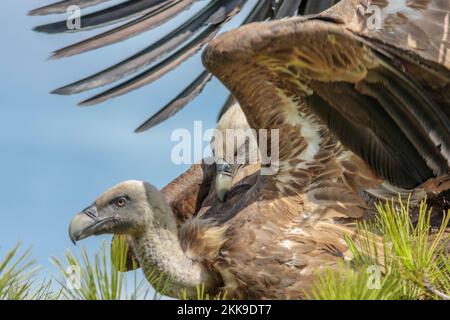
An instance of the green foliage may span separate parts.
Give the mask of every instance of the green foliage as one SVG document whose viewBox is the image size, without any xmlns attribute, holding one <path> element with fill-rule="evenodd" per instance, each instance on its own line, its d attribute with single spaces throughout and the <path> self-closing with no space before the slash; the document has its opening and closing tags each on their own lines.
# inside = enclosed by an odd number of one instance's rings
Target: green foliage
<svg viewBox="0 0 450 320">
<path fill-rule="evenodd" d="M 58 293 L 54 293 L 51 289 L 51 281 L 43 281 L 35 285 L 36 281 L 34 277 L 38 269 L 35 265 L 35 261 L 30 258 L 31 248 L 20 254 L 20 244 L 17 244 L 13 249 L 6 253 L 6 254 L 0 261 L 0 300 L 42 300 L 58 298 Z"/>
<path fill-rule="evenodd" d="M 129 300 L 149 298 L 150 288 L 148 284 L 150 282 L 154 290 L 151 299 L 157 300 L 170 293 L 174 281 L 166 275 L 154 269 L 148 270 L 143 280 L 141 275 L 141 270 L 131 271 L 126 274 L 119 270 L 126 270 L 128 247 L 125 237 L 115 237 L 111 246 L 111 250 L 108 250 L 105 242 L 103 242 L 100 252 L 94 254 L 93 262 L 90 260 L 88 252 L 82 248 L 82 260 L 78 259 L 74 254 L 69 251 L 65 254 L 65 263 L 55 258 L 51 259 L 62 275 L 62 279 L 57 280 L 62 290 L 62 294 L 66 299 L 85 300 L 113 300 L 122 299 Z M 210 296 L 205 291 L 204 286 L 200 286 L 197 290 L 197 300 L 209 300 Z M 179 294 L 180 299 L 188 299 L 187 291 L 182 289 Z M 132 285 L 126 282 L 131 278 L 132 280 Z M 219 295 L 211 299 L 220 299 Z"/>
<path fill-rule="evenodd" d="M 377 272 L 376 269 L 367 267 L 365 272 L 359 272 L 341 264 L 337 270 L 328 270 L 321 274 L 316 281 L 314 288 L 309 296 L 310 299 L 325 300 L 395 300 L 403 298 L 398 289 L 400 280 L 391 274 L 382 277 L 379 284 L 374 283 L 371 277 Z"/>
<path fill-rule="evenodd" d="M 29 260 L 30 248 L 19 256 L 19 251 L 20 245 L 17 245 L 5 255 L 0 263 L 0 299 L 19 299 L 25 295 L 29 291 L 30 287 L 29 280 L 36 270 L 32 268 L 35 261 Z"/>
<path fill-rule="evenodd" d="M 19 245 L 9 251 L 0 263 L 0 300 L 52 300 L 59 299 L 82 300 L 113 300 L 160 299 L 170 291 L 173 282 L 165 275 L 155 270 L 148 272 L 145 280 L 140 269 L 124 273 L 118 270 L 126 270 L 128 247 L 125 237 L 115 237 L 110 248 L 103 242 L 100 250 L 91 256 L 85 248 L 81 248 L 81 259 L 69 250 L 64 254 L 64 259 L 51 258 L 59 273 L 54 282 L 50 281 L 37 282 L 34 276 L 39 269 L 35 265 L 35 261 L 30 259 L 30 249 L 19 255 Z M 225 296 L 216 296 L 211 298 L 205 291 L 204 285 L 197 288 L 197 300 L 224 299 Z M 180 299 L 188 299 L 187 290 L 180 290 L 179 295 Z M 152 284 L 154 290 L 150 289 L 147 279 Z"/>
<path fill-rule="evenodd" d="M 187 290 L 185 289 L 180 290 L 178 297 L 181 300 L 227 300 L 227 293 L 225 292 L 221 292 L 215 295 L 211 295 L 205 291 L 205 285 L 201 285 L 196 287 L 196 294 L 195 298 L 190 297 Z"/>
<path fill-rule="evenodd" d="M 65 255 L 65 262 L 55 258 L 51 259 L 53 263 L 58 269 L 62 277 L 57 280 L 62 290 L 62 294 L 65 299 L 80 300 L 113 300 L 126 299 L 124 300 L 146 299 L 150 289 L 144 279 L 137 280 L 138 278 L 137 271 L 131 271 L 131 275 L 118 271 L 125 269 L 128 248 L 124 237 L 116 237 L 111 245 L 111 250 L 108 249 L 105 241 L 103 241 L 100 252 L 96 252 L 91 260 L 86 249 L 81 250 L 81 259 L 77 258 L 72 252 L 67 251 Z M 132 277 L 132 285 L 128 281 Z"/>
<path fill-rule="evenodd" d="M 443 215 L 441 224 L 435 231 L 431 225 L 431 212 L 424 201 L 420 205 L 417 221 L 413 224 L 409 202 L 405 204 L 399 201 L 399 203 L 389 202 L 377 205 L 378 214 L 373 223 L 360 223 L 355 236 L 346 236 L 346 241 L 353 255 L 352 265 L 341 265 L 337 272 L 330 270 L 319 275 L 314 287 L 309 297 L 315 299 L 447 299 L 450 294 L 450 260 L 445 247 L 449 240 L 445 232 L 449 222 L 450 214 Z M 377 285 L 372 285 L 375 280 Z"/>
<path fill-rule="evenodd" d="M 450 214 L 443 216 L 440 226 L 431 226 L 431 212 L 423 201 L 420 206 L 418 216 L 412 222 L 409 204 L 400 203 L 389 202 L 377 205 L 378 214 L 372 222 L 361 223 L 355 233 L 345 238 L 353 258 L 350 262 L 342 262 L 337 269 L 327 270 L 318 275 L 314 287 L 308 295 L 309 299 L 353 300 L 440 299 L 448 299 L 450 294 L 450 259 L 446 247 L 450 238 L 445 232 L 450 220 Z M 21 252 L 19 244 L 0 258 L 0 299 L 33 300 L 67 299 L 84 300 L 149 299 L 161 299 L 163 294 L 176 296 L 180 299 L 213 300 L 227 299 L 226 293 L 212 295 L 207 293 L 204 286 L 199 286 L 193 294 L 184 289 L 174 289 L 171 279 L 155 270 L 148 271 L 145 280 L 140 269 L 126 273 L 120 272 L 126 269 L 128 245 L 124 237 L 116 237 L 110 247 L 103 242 L 100 250 L 92 255 L 85 249 L 81 250 L 80 258 L 68 250 L 63 259 L 51 259 L 59 272 L 53 281 L 37 281 L 36 276 L 39 269 L 30 257 L 30 249 Z M 150 294 L 151 290 L 147 278 L 158 293 Z"/>
</svg>

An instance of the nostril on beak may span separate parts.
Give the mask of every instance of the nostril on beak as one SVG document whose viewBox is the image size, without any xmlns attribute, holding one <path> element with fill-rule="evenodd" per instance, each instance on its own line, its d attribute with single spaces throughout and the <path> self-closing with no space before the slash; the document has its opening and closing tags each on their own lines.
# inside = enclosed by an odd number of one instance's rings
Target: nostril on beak
<svg viewBox="0 0 450 320">
<path fill-rule="evenodd" d="M 82 211 L 82 213 L 93 219 L 97 218 L 98 214 L 97 215 L 97 210 L 96 206 L 90 206 Z"/>
<path fill-rule="evenodd" d="M 76 241 L 80 240 L 84 238 L 89 235 L 88 230 L 92 227 L 99 222 L 98 217 L 97 209 L 95 205 L 92 205 L 76 215 L 72 220 L 69 226 L 69 236 L 72 242 L 76 245 Z"/>
</svg>

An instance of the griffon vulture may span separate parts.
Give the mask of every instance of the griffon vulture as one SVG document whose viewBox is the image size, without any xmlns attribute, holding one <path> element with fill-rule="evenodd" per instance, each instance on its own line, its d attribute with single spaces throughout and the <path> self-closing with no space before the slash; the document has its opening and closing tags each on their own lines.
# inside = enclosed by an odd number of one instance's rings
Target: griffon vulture
<svg viewBox="0 0 450 320">
<path fill-rule="evenodd" d="M 216 173 L 202 181 L 209 181 L 208 192 L 194 192 L 201 195 L 188 212 L 191 217 L 177 222 L 178 210 L 171 197 L 143 181 L 123 182 L 104 193 L 88 208 L 74 218 L 70 226 L 70 235 L 75 240 L 102 233 L 126 234 L 133 245 L 134 252 L 145 272 L 155 268 L 175 280 L 171 294 L 184 287 L 193 294 L 197 285 L 204 284 L 209 292 L 226 291 L 231 298 L 266 299 L 303 298 L 318 271 L 335 265 L 343 259 L 352 259 L 343 236 L 354 234 L 355 222 L 372 216 L 371 200 L 411 195 L 414 202 L 426 197 L 435 198 L 450 188 L 450 46 L 449 29 L 450 3 L 446 0 L 371 1 L 345 0 L 320 15 L 249 24 L 221 35 L 210 41 L 203 55 L 204 66 L 227 86 L 242 108 L 250 127 L 257 129 L 273 129 L 279 132 L 279 169 L 272 175 L 261 175 L 257 167 L 230 183 L 229 196 L 222 202 L 216 200 L 215 188 L 210 186 Z M 379 7 L 377 27 L 368 22 L 373 17 L 363 10 L 370 5 Z M 236 170 L 248 170 L 247 165 Z"/>
</svg>

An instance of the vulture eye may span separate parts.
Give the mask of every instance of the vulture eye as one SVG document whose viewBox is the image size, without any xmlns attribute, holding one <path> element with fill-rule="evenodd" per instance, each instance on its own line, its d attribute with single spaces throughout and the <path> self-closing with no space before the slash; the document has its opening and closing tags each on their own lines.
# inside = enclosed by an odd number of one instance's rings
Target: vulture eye
<svg viewBox="0 0 450 320">
<path fill-rule="evenodd" d="M 119 208 L 123 207 L 123 205 L 124 207 L 127 201 L 126 197 L 121 197 L 119 198 L 114 201 L 114 205 Z"/>
</svg>

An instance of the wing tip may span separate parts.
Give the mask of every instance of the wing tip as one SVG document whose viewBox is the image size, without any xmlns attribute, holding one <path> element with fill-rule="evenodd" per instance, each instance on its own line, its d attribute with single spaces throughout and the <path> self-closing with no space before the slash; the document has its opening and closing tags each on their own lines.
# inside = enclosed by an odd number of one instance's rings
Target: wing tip
<svg viewBox="0 0 450 320">
<path fill-rule="evenodd" d="M 55 26 L 55 24 L 51 23 L 53 24 L 47 24 L 35 26 L 32 30 L 35 32 L 50 34 L 55 34 L 69 31 L 67 30 L 62 30 L 59 28 Z"/>
<path fill-rule="evenodd" d="M 56 51 L 55 51 L 53 52 L 52 52 L 50 56 L 48 56 L 46 60 L 49 61 L 55 60 L 59 60 L 61 58 L 65 56 L 61 55 Z"/>
<path fill-rule="evenodd" d="M 61 87 L 53 90 L 49 93 L 51 94 L 58 95 L 70 95 L 74 93 L 71 89 L 70 87 L 64 86 L 66 87 Z"/>
<path fill-rule="evenodd" d="M 57 22 L 46 24 L 36 26 L 31 29 L 35 32 L 50 34 L 71 33 L 76 33 L 81 32 L 87 30 L 87 29 L 83 27 L 77 28 L 70 28 L 66 25 L 65 21 L 60 21 L 58 22 Z"/>
<path fill-rule="evenodd" d="M 80 93 L 84 91 L 85 90 L 81 90 L 77 87 L 72 85 L 62 87 L 58 88 L 51 91 L 50 94 L 67 96 Z M 92 106 L 98 104 L 104 100 L 99 100 L 99 98 L 97 97 L 92 97 L 78 103 L 77 105 L 81 107 Z"/>
<path fill-rule="evenodd" d="M 48 58 L 47 60 L 58 60 L 67 57 L 71 56 L 70 54 L 66 54 L 66 52 L 59 50 L 53 52 L 52 53 Z"/>
<path fill-rule="evenodd" d="M 96 103 L 90 99 L 89 99 L 82 101 L 77 104 L 80 107 L 87 107 L 95 105 Z"/>
<path fill-rule="evenodd" d="M 154 123 L 153 119 L 154 119 L 153 115 L 152 117 L 144 122 L 133 131 L 136 133 L 142 133 L 154 127 L 157 123 Z"/>
<path fill-rule="evenodd" d="M 39 7 L 28 11 L 27 15 L 30 16 L 43 16 L 55 14 L 60 14 L 65 13 L 68 5 L 61 2 L 56 2 L 58 3 L 55 3 Z"/>
<path fill-rule="evenodd" d="M 33 9 L 27 12 L 27 15 L 30 16 L 44 16 L 53 13 L 48 10 L 48 7 L 41 7 L 39 8 Z"/>
<path fill-rule="evenodd" d="M 77 104 L 80 107 L 88 107 L 93 106 L 99 104 L 108 100 L 101 96 L 101 93 L 100 95 L 92 97 L 82 101 Z"/>
<path fill-rule="evenodd" d="M 36 16 L 45 15 L 38 9 L 34 9 L 27 12 L 28 17 L 29 16 Z"/>
<path fill-rule="evenodd" d="M 49 33 L 45 31 L 47 29 L 43 28 L 46 26 L 44 25 L 38 25 L 40 26 L 36 26 L 32 28 L 32 31 L 36 32 L 45 33 Z"/>
<path fill-rule="evenodd" d="M 134 131 L 134 133 L 139 134 L 144 132 L 148 129 L 144 128 L 146 127 L 141 126 L 137 127 Z"/>
</svg>

